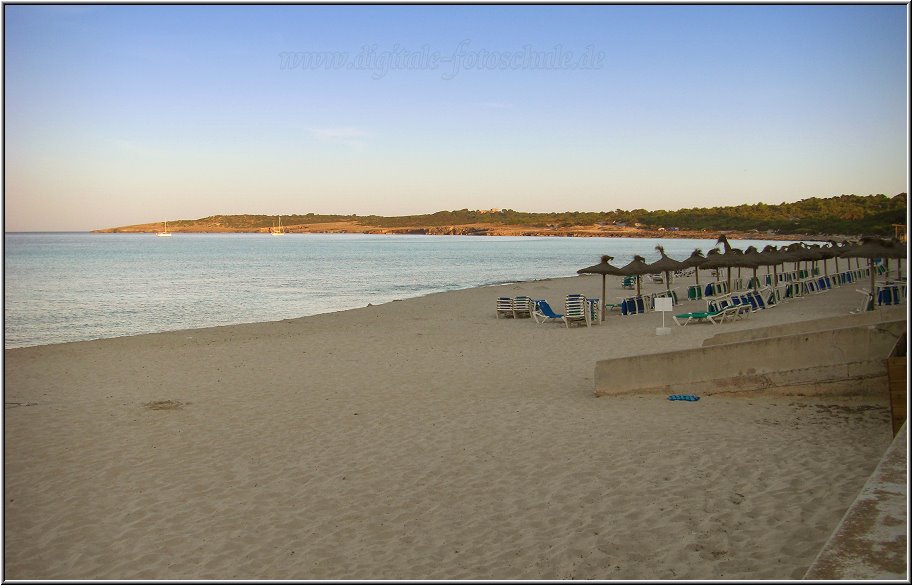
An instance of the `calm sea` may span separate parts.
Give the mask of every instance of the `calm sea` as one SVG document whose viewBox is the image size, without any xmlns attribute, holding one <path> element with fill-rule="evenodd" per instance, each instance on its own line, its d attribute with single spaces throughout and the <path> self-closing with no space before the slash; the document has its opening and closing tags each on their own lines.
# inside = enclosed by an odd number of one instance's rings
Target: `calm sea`
<svg viewBox="0 0 912 585">
<path fill-rule="evenodd" d="M 170 238 L 158 238 L 151 234 L 9 233 L 4 238 L 5 348 L 12 348 L 209 326 L 278 320 L 354 308 L 437 292 L 490 284 L 575 275 L 577 269 L 597 263 L 602 254 L 611 254 L 617 267 L 629 262 L 636 253 L 651 261 L 657 259 L 656 244 L 663 244 L 668 255 L 681 260 L 698 247 L 705 252 L 716 244 L 714 240 L 589 238 L 361 235 L 357 234 L 288 234 L 278 237 L 267 234 L 175 234 Z M 734 241 L 739 248 L 787 242 Z"/>
</svg>

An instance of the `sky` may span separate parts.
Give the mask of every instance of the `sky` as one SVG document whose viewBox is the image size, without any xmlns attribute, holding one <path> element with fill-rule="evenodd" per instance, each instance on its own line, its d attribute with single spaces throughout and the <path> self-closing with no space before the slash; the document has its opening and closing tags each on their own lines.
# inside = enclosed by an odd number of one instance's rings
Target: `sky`
<svg viewBox="0 0 912 585">
<path fill-rule="evenodd" d="M 806 197 L 904 193 L 908 185 L 907 5 L 379 5 L 4 5 L 5 231 L 75 231 L 222 214 L 422 214 L 441 210 L 506 208 L 529 212 L 667 209 L 797 201 Z"/>
</svg>

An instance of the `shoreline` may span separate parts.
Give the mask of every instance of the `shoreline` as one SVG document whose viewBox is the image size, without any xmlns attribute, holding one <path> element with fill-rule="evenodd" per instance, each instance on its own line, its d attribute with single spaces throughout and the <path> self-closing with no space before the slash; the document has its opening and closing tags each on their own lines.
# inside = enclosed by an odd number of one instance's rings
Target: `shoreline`
<svg viewBox="0 0 912 585">
<path fill-rule="evenodd" d="M 507 287 L 521 288 L 525 285 L 533 286 L 556 281 L 573 281 L 601 279 L 596 275 L 557 276 L 525 280 L 488 283 L 432 292 L 423 292 L 415 296 L 399 298 L 377 303 L 371 303 L 361 306 L 272 320 L 244 322 L 166 330 L 107 337 L 3 348 L 7 351 L 83 343 L 101 342 L 109 340 L 126 339 L 157 335 L 177 334 L 237 327 L 248 327 L 265 326 L 299 321 L 305 319 L 342 314 L 372 308 L 388 306 L 394 303 L 409 301 L 440 295 L 469 291 L 478 291 L 490 288 Z M 691 310 L 702 310 L 703 301 L 687 301 L 686 296 L 687 286 L 693 283 L 693 276 L 676 280 L 672 288 L 679 292 L 679 306 L 675 308 L 675 313 L 685 312 Z M 608 276 L 606 281 L 613 282 L 615 291 L 609 284 L 608 302 L 633 295 L 636 291 L 618 288 L 622 277 Z M 648 282 L 644 280 L 641 285 L 643 294 L 665 290 L 665 285 Z M 600 289 L 586 285 L 593 290 L 589 296 L 595 296 L 600 293 Z M 708 270 L 703 270 L 701 282 L 706 285 Z M 825 261 L 834 270 L 832 259 Z M 743 269 L 747 278 L 750 269 Z M 680 308 L 682 304 L 691 308 Z M 762 275 L 763 271 L 758 271 L 758 275 Z M 853 285 L 844 285 L 843 289 Z"/>
<path fill-rule="evenodd" d="M 849 313 L 859 297 L 851 285 L 769 309 L 737 323 L 673 326 L 671 335 L 655 336 L 660 315 L 617 316 L 590 328 L 495 317 L 495 299 L 502 295 L 546 298 L 558 311 L 569 292 L 599 296 L 602 279 L 589 274 L 462 289 L 308 317 L 6 350 L 6 579 L 800 579 L 859 492 L 891 439 L 888 407 L 878 397 L 710 396 L 693 403 L 667 401 L 664 396 L 593 397 L 595 360 L 696 347 L 715 333 Z M 608 299 L 631 293 L 609 279 Z M 675 312 L 696 309 L 700 302 L 683 302 Z M 643 292 L 664 289 L 664 285 L 646 283 Z"/>
<path fill-rule="evenodd" d="M 421 226 L 388 228 L 357 224 L 353 222 L 304 224 L 284 226 L 285 234 L 335 234 L 469 236 L 484 237 L 585 237 L 651 239 L 714 239 L 724 234 L 730 240 L 809 241 L 835 241 L 840 242 L 861 237 L 841 234 L 786 234 L 755 231 L 727 230 L 685 230 L 583 226 L 574 226 L 563 228 L 548 228 L 504 225 L 476 224 L 436 226 Z M 270 228 L 241 229 L 210 227 L 183 228 L 172 226 L 170 232 L 175 233 L 201 234 L 218 233 L 270 234 Z M 91 230 L 87 233 L 149 234 L 160 231 L 156 224 L 141 224 L 143 225 Z"/>
<path fill-rule="evenodd" d="M 173 333 L 178 333 L 227 327 L 267 325 L 325 315 L 329 315 L 362 309 L 370 307 L 375 307 L 422 297 L 459 291 L 490 287 L 498 287 L 526 283 L 546 282 L 556 279 L 575 278 L 579 276 L 556 276 L 522 281 L 510 281 L 489 283 L 439 291 L 425 292 L 412 297 L 407 297 L 376 303 L 368 303 L 362 306 L 345 309 L 332 310 L 324 312 L 266 321 L 256 321 L 233 323 L 176 329 L 172 329 L 106 337 L 18 346 L 12 347 L 5 347 L 3 351 L 8 351 L 32 348 L 101 341 L 113 339 L 131 338 L 149 335 L 159 335 Z"/>
</svg>

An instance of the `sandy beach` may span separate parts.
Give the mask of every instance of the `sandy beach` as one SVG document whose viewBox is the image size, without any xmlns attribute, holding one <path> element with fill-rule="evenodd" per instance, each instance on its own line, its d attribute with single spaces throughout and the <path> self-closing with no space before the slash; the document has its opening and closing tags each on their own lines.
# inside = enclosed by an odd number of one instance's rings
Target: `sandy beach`
<svg viewBox="0 0 912 585">
<path fill-rule="evenodd" d="M 711 395 L 696 402 L 672 401 L 657 395 L 594 397 L 593 374 L 596 360 L 695 347 L 717 332 L 847 314 L 859 305 L 858 283 L 786 303 L 735 323 L 676 326 L 666 317 L 672 335 L 656 336 L 660 313 L 622 317 L 611 313 L 604 323 L 588 328 L 495 317 L 495 299 L 500 295 L 545 298 L 559 311 L 568 292 L 601 296 L 601 276 L 583 276 L 455 291 L 300 319 L 5 350 L 5 579 L 801 579 L 892 440 L 886 397 L 845 396 Z M 608 301 L 631 294 L 609 276 Z M 675 312 L 702 309 L 705 302 L 683 302 Z M 673 285 L 686 297 L 687 278 Z M 646 284 L 645 291 L 665 289 L 663 284 Z"/>
</svg>

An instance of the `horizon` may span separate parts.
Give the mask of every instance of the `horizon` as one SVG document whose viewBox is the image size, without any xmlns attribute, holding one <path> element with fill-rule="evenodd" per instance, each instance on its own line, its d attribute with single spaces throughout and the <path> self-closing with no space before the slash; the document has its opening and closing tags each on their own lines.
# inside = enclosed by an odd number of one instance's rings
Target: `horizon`
<svg viewBox="0 0 912 585">
<path fill-rule="evenodd" d="M 278 211 L 305 208 L 304 214 L 406 216 L 449 210 L 499 208 L 546 214 L 559 207 L 581 210 L 676 209 L 795 202 L 805 198 L 908 193 L 907 5 L 502 5 L 22 5 L 3 5 L 6 109 L 4 222 L 5 232 L 72 232 L 218 215 L 294 215 Z"/>
</svg>

